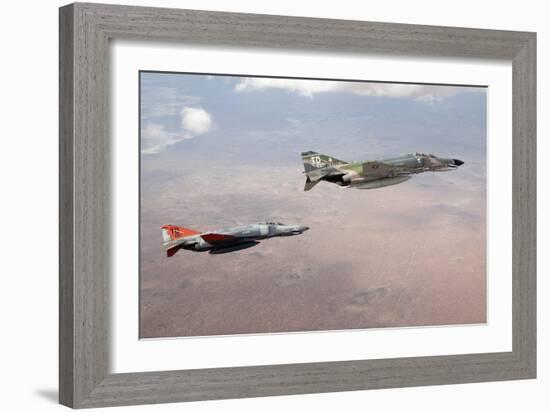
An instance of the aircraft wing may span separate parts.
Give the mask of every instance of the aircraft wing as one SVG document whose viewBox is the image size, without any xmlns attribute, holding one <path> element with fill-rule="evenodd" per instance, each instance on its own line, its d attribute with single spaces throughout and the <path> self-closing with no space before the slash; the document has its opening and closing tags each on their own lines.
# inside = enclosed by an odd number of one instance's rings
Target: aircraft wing
<svg viewBox="0 0 550 412">
<path fill-rule="evenodd" d="M 238 238 L 232 235 L 216 233 L 207 233 L 200 235 L 202 239 L 209 243 L 213 245 L 231 242 L 237 240 Z"/>
<path fill-rule="evenodd" d="M 385 178 L 390 176 L 392 171 L 392 166 L 381 162 L 375 161 L 371 161 L 363 164 L 363 168 L 362 172 L 363 176 L 368 178 L 377 179 Z"/>
</svg>

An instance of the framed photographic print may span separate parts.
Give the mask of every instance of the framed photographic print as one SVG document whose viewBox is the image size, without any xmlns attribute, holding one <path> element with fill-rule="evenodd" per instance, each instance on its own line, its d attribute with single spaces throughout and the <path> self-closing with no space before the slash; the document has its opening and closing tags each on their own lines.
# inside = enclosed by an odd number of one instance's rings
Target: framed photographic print
<svg viewBox="0 0 550 412">
<path fill-rule="evenodd" d="M 225 335 L 486 323 L 486 87 L 450 86 L 152 72 L 140 72 L 140 115 L 140 338 Z M 372 160 L 353 161 L 360 147 L 369 148 Z M 399 153 L 401 148 L 428 147 L 438 155 L 418 151 Z M 190 221 L 185 227 L 170 223 Z"/>
<path fill-rule="evenodd" d="M 76 3 L 60 10 L 60 402 L 77 408 L 534 378 L 536 374 L 535 230 L 536 36 L 532 33 Z"/>
</svg>

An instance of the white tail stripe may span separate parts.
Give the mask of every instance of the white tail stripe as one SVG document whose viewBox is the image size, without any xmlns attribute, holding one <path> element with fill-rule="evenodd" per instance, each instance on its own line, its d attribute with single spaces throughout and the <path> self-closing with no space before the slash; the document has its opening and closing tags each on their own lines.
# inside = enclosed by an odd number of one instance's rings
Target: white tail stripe
<svg viewBox="0 0 550 412">
<path fill-rule="evenodd" d="M 161 229 L 162 236 L 164 244 L 165 243 L 169 242 L 173 239 L 171 239 L 169 234 L 167 230 L 165 229 Z"/>
</svg>

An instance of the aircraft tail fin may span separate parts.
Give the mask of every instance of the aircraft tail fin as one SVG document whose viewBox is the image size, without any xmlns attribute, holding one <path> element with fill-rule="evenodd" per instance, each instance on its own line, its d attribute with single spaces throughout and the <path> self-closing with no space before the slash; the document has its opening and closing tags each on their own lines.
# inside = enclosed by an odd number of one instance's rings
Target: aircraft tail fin
<svg viewBox="0 0 550 412">
<path fill-rule="evenodd" d="M 198 234 L 201 233 L 200 232 L 178 226 L 174 225 L 166 225 L 161 227 L 161 231 L 163 239 L 163 243 L 166 247 L 167 257 L 171 257 L 180 249 L 181 239 Z"/>
<path fill-rule="evenodd" d="M 163 239 L 164 242 L 168 242 L 176 240 L 201 233 L 197 231 L 190 229 L 174 225 L 165 225 L 161 227 Z"/>
<path fill-rule="evenodd" d="M 321 180 L 327 176 L 339 175 L 343 173 L 335 166 L 347 165 L 348 163 L 328 155 L 321 154 L 313 151 L 308 151 L 306 152 L 302 152 L 301 155 L 304 167 L 305 173 L 307 177 L 306 182 L 304 187 L 304 191 L 309 191 Z"/>
<path fill-rule="evenodd" d="M 301 152 L 301 155 L 305 172 L 309 173 L 315 170 L 320 169 L 331 166 L 345 165 L 349 163 L 335 158 L 331 156 L 322 154 L 312 151 Z"/>
</svg>

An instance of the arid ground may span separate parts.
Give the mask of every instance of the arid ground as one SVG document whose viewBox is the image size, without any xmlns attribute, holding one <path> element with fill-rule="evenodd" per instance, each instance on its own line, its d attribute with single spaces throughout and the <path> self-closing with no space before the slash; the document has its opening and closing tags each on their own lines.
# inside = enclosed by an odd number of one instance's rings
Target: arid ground
<svg viewBox="0 0 550 412">
<path fill-rule="evenodd" d="M 486 319 L 486 237 L 485 92 L 480 90 L 451 93 L 425 100 L 417 96 L 403 97 L 355 94 L 348 91 L 322 92 L 307 96 L 287 90 L 262 89 L 237 92 L 238 79 L 150 74 L 142 80 L 142 149 L 154 148 L 141 156 L 140 288 L 140 334 L 141 338 L 437 325 L 484 323 Z M 466 161 L 454 172 L 421 174 L 402 184 L 375 190 L 344 189 L 323 181 L 310 192 L 303 192 L 304 178 L 300 156 L 302 150 L 316 150 L 348 161 L 371 159 L 421 150 Z M 268 239 L 250 249 L 218 255 L 180 251 L 172 258 L 166 258 L 159 227 L 171 223 L 201 231 L 268 220 L 308 226 L 312 229 L 297 237 Z M 200 108 L 208 114 L 209 125 L 205 129 L 184 120 L 184 107 Z"/>
</svg>

